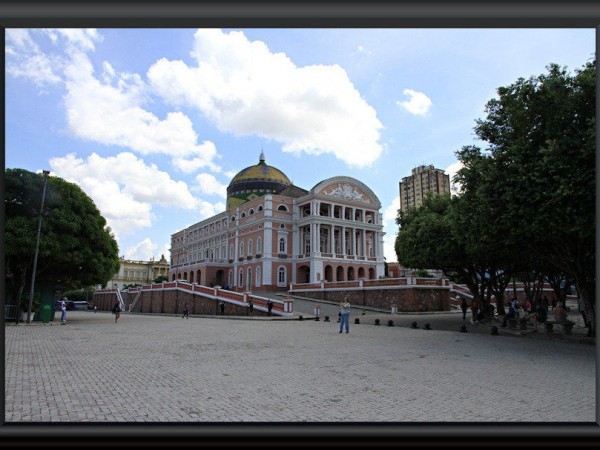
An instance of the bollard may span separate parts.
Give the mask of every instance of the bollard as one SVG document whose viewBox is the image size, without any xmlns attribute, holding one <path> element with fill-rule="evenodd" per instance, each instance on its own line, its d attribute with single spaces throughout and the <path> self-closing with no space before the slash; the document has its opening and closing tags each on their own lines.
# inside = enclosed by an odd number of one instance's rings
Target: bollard
<svg viewBox="0 0 600 450">
<path fill-rule="evenodd" d="M 320 311 L 320 306 L 319 304 L 315 304 L 313 307 L 313 313 L 316 318 L 316 319 L 314 320 L 319 321 Z"/>
</svg>

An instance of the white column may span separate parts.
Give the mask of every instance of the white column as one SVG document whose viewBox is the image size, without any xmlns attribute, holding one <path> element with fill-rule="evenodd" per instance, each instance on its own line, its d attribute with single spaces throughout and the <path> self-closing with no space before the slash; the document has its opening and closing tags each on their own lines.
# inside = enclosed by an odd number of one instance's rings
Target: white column
<svg viewBox="0 0 600 450">
<path fill-rule="evenodd" d="M 335 237 L 334 239 L 335 226 L 333 225 L 331 225 L 330 230 L 330 239 L 329 246 L 330 248 L 329 253 L 331 253 L 333 255 L 335 253 L 334 249 L 334 245 Z"/>
<path fill-rule="evenodd" d="M 366 238 L 366 230 L 364 229 L 362 229 L 362 247 L 363 251 L 362 252 L 362 256 L 366 258 L 367 256 L 367 247 L 366 243 L 367 239 Z"/>
</svg>

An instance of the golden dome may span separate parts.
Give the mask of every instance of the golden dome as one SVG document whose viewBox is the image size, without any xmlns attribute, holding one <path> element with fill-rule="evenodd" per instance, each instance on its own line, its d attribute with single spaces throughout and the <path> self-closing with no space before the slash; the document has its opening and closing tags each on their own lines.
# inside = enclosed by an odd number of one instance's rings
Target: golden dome
<svg viewBox="0 0 600 450">
<path fill-rule="evenodd" d="M 243 180 L 265 180 L 279 182 L 290 186 L 291 182 L 285 174 L 277 168 L 270 166 L 265 163 L 264 154 L 261 152 L 259 163 L 241 170 L 232 180 L 229 186 L 231 186 L 236 183 Z"/>
<path fill-rule="evenodd" d="M 266 194 L 278 193 L 286 187 L 292 184 L 286 175 L 277 168 L 267 165 L 265 161 L 264 153 L 261 152 L 258 164 L 246 168 L 240 171 L 231 181 L 227 189 L 227 208 L 228 210 L 245 202 Z"/>
</svg>

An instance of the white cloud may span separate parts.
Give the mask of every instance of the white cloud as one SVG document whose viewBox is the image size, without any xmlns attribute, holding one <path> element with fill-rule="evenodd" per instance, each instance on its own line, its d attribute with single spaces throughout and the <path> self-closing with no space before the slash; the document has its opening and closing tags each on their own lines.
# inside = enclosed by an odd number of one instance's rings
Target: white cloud
<svg viewBox="0 0 600 450">
<path fill-rule="evenodd" d="M 63 157 L 51 158 L 50 163 L 51 169 L 58 176 L 79 185 L 94 201 L 101 213 L 107 220 L 108 225 L 112 228 L 116 236 L 135 233 L 138 229 L 152 226 L 153 217 L 151 207 L 155 204 L 191 210 L 200 206 L 198 201 L 193 197 L 185 183 L 171 179 L 168 173 L 161 171 L 154 165 L 147 165 L 131 153 L 121 153 L 114 157 L 103 158 L 94 153 L 84 160 L 71 153 Z"/>
<path fill-rule="evenodd" d="M 451 192 L 454 196 L 460 192 L 461 188 L 460 184 L 456 184 L 453 182 L 453 178 L 456 173 L 462 168 L 464 167 L 462 163 L 460 161 L 456 161 L 456 162 L 452 164 L 445 169 L 445 173 L 450 177 L 451 188 Z"/>
<path fill-rule="evenodd" d="M 303 152 L 311 154 L 331 153 L 348 164 L 356 166 L 367 166 L 380 157 L 379 131 L 382 127 L 374 109 L 363 99 L 341 67 L 320 65 L 297 67 L 284 53 L 272 53 L 262 41 L 249 42 L 242 32 L 225 33 L 217 29 L 197 30 L 192 55 L 196 60 L 197 66 L 189 66 L 182 61 L 172 61 L 162 58 L 150 68 L 147 75 L 155 92 L 173 104 L 196 107 L 212 120 L 220 130 L 232 132 L 238 135 L 257 135 L 280 142 L 284 151 L 299 154 Z"/>
<path fill-rule="evenodd" d="M 401 102 L 399 101 L 396 102 L 398 105 L 404 108 L 410 113 L 414 115 L 421 115 L 423 116 L 427 114 L 432 103 L 432 102 L 424 93 L 415 91 L 411 89 L 405 89 L 403 92 L 404 95 L 410 97 L 408 101 Z"/>
<path fill-rule="evenodd" d="M 224 211 L 225 211 L 225 204 L 221 202 L 218 202 L 214 204 L 206 201 L 199 201 L 199 219 L 200 221 L 213 216 Z"/>
<path fill-rule="evenodd" d="M 163 254 L 165 258 L 170 264 L 170 244 L 166 244 L 160 245 L 154 242 L 149 238 L 145 238 L 140 242 L 127 248 L 122 254 L 127 259 L 149 261 L 153 259 L 158 262 Z"/>
<path fill-rule="evenodd" d="M 148 261 L 155 255 L 155 251 L 158 247 L 158 245 L 152 242 L 150 238 L 146 238 L 135 245 L 128 248 L 124 253 L 125 259 L 130 259 Z"/>
<path fill-rule="evenodd" d="M 50 34 L 53 41 L 57 40 L 55 33 L 59 34 L 66 38 L 69 43 L 86 51 L 95 50 L 95 46 L 94 42 L 101 42 L 103 38 L 97 31 L 96 29 L 86 29 L 64 28 L 62 29 L 48 29 L 44 31 Z"/>
<path fill-rule="evenodd" d="M 227 194 L 227 185 L 219 183 L 214 176 L 206 173 L 202 173 L 198 175 L 197 174 L 196 179 L 198 186 L 194 189 L 203 194 L 210 195 L 218 195 L 221 197 L 226 198 Z"/>
<path fill-rule="evenodd" d="M 72 134 L 82 139 L 108 145 L 127 147 L 142 155 L 157 153 L 169 155 L 174 166 L 185 172 L 191 172 L 206 167 L 215 171 L 221 170 L 212 160 L 218 156 L 215 145 L 208 141 L 200 143 L 191 121 L 186 115 L 180 112 L 170 112 L 162 119 L 142 107 L 150 101 L 144 80 L 136 73 L 117 73 L 109 62 L 103 62 L 101 72 L 96 78 L 93 66 L 86 52 L 95 50 L 95 42 L 102 41 L 102 36 L 94 29 L 48 29 L 34 31 L 38 35 L 47 36 L 57 46 L 64 41 L 63 54 L 46 54 L 41 51 L 28 30 L 7 30 L 7 73 L 17 77 L 27 77 L 40 86 L 49 83 L 64 82 L 67 90 L 65 101 L 68 128 Z"/>
<path fill-rule="evenodd" d="M 46 84 L 53 84 L 61 81 L 60 73 L 61 58 L 53 57 L 42 52 L 27 29 L 7 29 L 5 32 L 6 41 L 5 50 L 6 55 L 5 60 L 7 73 L 15 77 L 21 77 L 30 79 L 36 86 L 40 87 Z"/>
<path fill-rule="evenodd" d="M 384 237 L 384 255 L 388 263 L 393 262 L 397 262 L 397 256 L 395 252 L 395 240 L 398 233 L 398 225 L 394 222 L 397 216 L 397 212 L 400 207 L 400 197 L 398 196 L 385 208 L 383 215 L 383 223 L 386 234 Z"/>
<path fill-rule="evenodd" d="M 368 55 L 372 54 L 372 52 L 364 47 L 365 46 L 359 45 L 357 48 L 358 53 L 368 54 Z"/>
<path fill-rule="evenodd" d="M 181 112 L 169 112 L 163 120 L 139 106 L 145 102 L 145 86 L 138 74 L 116 74 L 109 64 L 104 65 L 103 77 L 106 82 L 101 82 L 93 76 L 93 69 L 85 54 L 75 56 L 66 71 L 68 93 L 65 98 L 69 128 L 73 134 L 81 138 L 109 145 L 115 145 L 127 147 L 141 154 L 161 153 L 172 157 L 174 166 L 185 172 L 190 172 L 203 167 L 216 167 L 212 161 L 217 155 L 216 148 L 212 142 L 198 143 L 198 137 L 189 118 Z"/>
</svg>

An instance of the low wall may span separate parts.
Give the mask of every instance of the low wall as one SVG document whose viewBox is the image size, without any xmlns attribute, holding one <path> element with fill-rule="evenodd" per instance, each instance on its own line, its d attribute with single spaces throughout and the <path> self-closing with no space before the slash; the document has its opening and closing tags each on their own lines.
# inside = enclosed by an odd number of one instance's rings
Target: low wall
<svg viewBox="0 0 600 450">
<path fill-rule="evenodd" d="M 294 294 L 311 299 L 340 302 L 347 296 L 352 306 L 363 306 L 391 310 L 392 305 L 396 306 L 398 312 L 450 311 L 450 300 L 449 287 L 432 287 L 421 286 L 417 287 L 362 288 L 329 289 L 323 290 L 319 289 L 311 290 L 291 290 L 289 294 Z"/>
<path fill-rule="evenodd" d="M 268 316 L 267 304 L 268 299 L 248 292 L 242 293 L 186 283 L 177 281 L 168 283 L 144 286 L 121 293 L 125 307 L 125 311 L 144 313 L 169 314 L 183 314 L 184 308 L 187 302 L 191 314 L 201 315 L 258 316 Z M 109 289 L 94 291 L 94 301 L 99 311 L 110 311 L 118 298 L 116 290 Z M 280 300 L 274 299 L 272 303 L 272 315 L 291 316 L 293 312 L 293 303 L 291 299 Z M 254 305 L 252 313 L 250 312 L 249 303 L 251 299 Z M 222 314 L 220 307 L 221 302 L 224 308 Z"/>
</svg>

